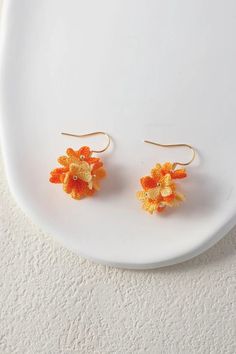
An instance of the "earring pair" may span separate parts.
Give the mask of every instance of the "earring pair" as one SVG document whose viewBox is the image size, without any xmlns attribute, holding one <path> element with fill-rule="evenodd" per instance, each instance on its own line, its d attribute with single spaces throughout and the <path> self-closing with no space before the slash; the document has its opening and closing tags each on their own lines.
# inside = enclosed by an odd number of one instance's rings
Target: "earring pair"
<svg viewBox="0 0 236 354">
<path fill-rule="evenodd" d="M 78 151 L 68 147 L 65 156 L 60 156 L 57 160 L 62 167 L 56 168 L 50 173 L 50 183 L 63 184 L 63 190 L 77 200 L 93 195 L 100 190 L 100 181 L 107 176 L 103 163 L 100 158 L 92 156 L 107 151 L 111 144 L 111 137 L 106 132 L 96 132 L 87 134 L 79 135 L 66 133 L 62 133 L 62 135 L 81 138 L 102 135 L 107 138 L 107 145 L 101 150 L 93 150 L 86 146 L 81 147 Z M 173 147 L 184 147 L 189 148 L 192 152 L 192 157 L 190 161 L 185 163 L 179 162 L 167 162 L 163 164 L 157 163 L 148 176 L 143 177 L 139 180 L 143 189 L 137 193 L 138 200 L 142 202 L 143 209 L 152 214 L 155 212 L 161 213 L 168 207 L 175 207 L 185 200 L 184 195 L 178 191 L 175 181 L 187 177 L 187 173 L 184 167 L 189 165 L 194 161 L 196 154 L 195 150 L 191 145 L 185 144 L 181 144 L 165 145 L 145 140 L 144 142 L 153 145 L 166 148 Z M 177 166 L 182 166 L 178 170 Z"/>
</svg>

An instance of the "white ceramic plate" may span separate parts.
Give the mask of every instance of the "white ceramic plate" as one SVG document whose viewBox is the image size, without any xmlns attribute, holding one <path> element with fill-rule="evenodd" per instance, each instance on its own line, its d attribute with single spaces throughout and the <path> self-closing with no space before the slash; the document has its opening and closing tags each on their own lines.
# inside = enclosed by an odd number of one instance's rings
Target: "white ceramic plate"
<svg viewBox="0 0 236 354">
<path fill-rule="evenodd" d="M 236 101 L 236 42 L 235 1 L 203 0 L 160 1 L 156 0 L 92 0 L 88 1 L 74 0 L 69 1 L 55 0 L 5 0 L 2 19 L 1 56 L 1 137 L 9 184 L 19 203 L 43 229 L 51 233 L 67 247 L 90 259 L 115 266 L 131 268 L 151 268 L 176 263 L 190 258 L 202 252 L 219 240 L 236 222 L 236 193 L 235 189 L 236 169 L 235 159 Z M 103 139 L 80 140 L 61 136 L 60 131 L 83 133 L 104 129 L 112 135 L 114 143 L 113 148 L 103 155 L 109 176 L 103 184 L 102 191 L 94 198 L 76 202 L 62 192 L 60 185 L 53 185 L 48 182 L 49 171 L 57 166 L 56 159 L 70 146 L 76 149 L 85 144 L 98 148 L 104 143 Z M 143 144 L 144 137 L 164 143 L 187 142 L 198 148 L 198 158 L 189 169 L 189 178 L 180 182 L 188 201 L 178 209 L 162 215 L 151 216 L 142 211 L 135 194 L 139 188 L 139 178 L 148 173 L 152 166 L 159 161 L 189 159 L 189 152 L 181 149 L 164 150 Z"/>
</svg>

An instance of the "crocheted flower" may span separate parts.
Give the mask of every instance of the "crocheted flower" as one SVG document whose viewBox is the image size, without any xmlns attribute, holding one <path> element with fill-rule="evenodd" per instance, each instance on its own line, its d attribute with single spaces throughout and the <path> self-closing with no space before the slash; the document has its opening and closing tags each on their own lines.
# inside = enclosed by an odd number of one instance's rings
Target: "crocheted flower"
<svg viewBox="0 0 236 354">
<path fill-rule="evenodd" d="M 106 176 L 102 161 L 98 158 L 92 157 L 92 152 L 89 147 L 84 146 L 80 150 L 76 151 L 71 148 L 67 149 L 67 156 L 62 156 L 58 158 L 58 162 L 64 167 L 54 169 L 50 174 L 50 182 L 53 183 L 62 184 L 65 192 L 71 195 L 71 197 L 78 200 L 86 196 L 90 196 L 100 189 L 100 180 Z"/>
<path fill-rule="evenodd" d="M 179 179 L 187 177 L 186 171 L 182 169 L 175 170 L 175 165 L 168 162 L 163 165 L 157 164 L 151 171 L 151 176 L 142 177 L 140 181 L 144 190 L 137 192 L 137 197 L 143 204 L 143 209 L 147 211 L 152 214 L 156 211 L 160 212 L 164 211 L 166 207 L 172 207 L 176 206 L 181 202 L 185 200 L 184 196 L 180 193 L 176 191 L 176 185 L 174 182 L 175 179 Z"/>
</svg>

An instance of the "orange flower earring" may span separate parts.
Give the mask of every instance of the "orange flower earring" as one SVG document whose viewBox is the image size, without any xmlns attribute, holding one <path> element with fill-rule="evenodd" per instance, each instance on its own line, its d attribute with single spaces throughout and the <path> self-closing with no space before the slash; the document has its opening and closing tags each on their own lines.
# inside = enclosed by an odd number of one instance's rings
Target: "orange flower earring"
<svg viewBox="0 0 236 354">
<path fill-rule="evenodd" d="M 167 162 L 162 165 L 158 163 L 151 171 L 151 175 L 144 177 L 140 180 L 143 190 L 137 193 L 137 198 L 141 201 L 143 205 L 143 209 L 152 214 L 155 212 L 162 212 L 168 207 L 174 207 L 178 205 L 185 200 L 184 194 L 178 192 L 175 180 L 178 179 L 182 179 L 187 177 L 186 169 L 176 169 L 177 166 L 187 166 L 191 164 L 194 160 L 196 155 L 195 149 L 191 146 L 187 144 L 183 144 L 165 145 L 156 143 L 149 141 L 144 142 L 161 147 L 186 147 L 191 150 L 193 155 L 190 161 L 186 163 L 177 162 L 171 163 L 172 162 Z"/>
<path fill-rule="evenodd" d="M 106 176 L 106 172 L 103 167 L 103 163 L 101 159 L 93 156 L 94 153 L 101 153 L 106 151 L 110 147 L 111 139 L 107 133 L 101 132 L 89 133 L 91 134 L 77 135 L 65 133 L 61 133 L 64 135 L 81 138 L 85 137 L 89 137 L 97 135 L 102 135 L 107 136 L 108 142 L 105 148 L 101 150 L 92 150 L 87 146 L 83 146 L 77 151 L 70 148 L 67 149 L 66 156 L 61 156 L 57 160 L 62 167 L 56 168 L 51 172 L 49 182 L 57 184 L 62 184 L 63 189 L 66 193 L 70 194 L 72 198 L 78 200 L 84 197 L 91 196 L 100 189 L 100 180 Z"/>
</svg>

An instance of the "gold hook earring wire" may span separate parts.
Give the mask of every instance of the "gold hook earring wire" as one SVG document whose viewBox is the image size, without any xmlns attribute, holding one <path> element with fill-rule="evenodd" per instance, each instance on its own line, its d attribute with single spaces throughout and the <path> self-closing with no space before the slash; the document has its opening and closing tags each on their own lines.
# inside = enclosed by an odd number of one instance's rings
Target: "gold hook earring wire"
<svg viewBox="0 0 236 354">
<path fill-rule="evenodd" d="M 157 143 L 150 141 L 146 140 L 143 142 L 150 144 L 161 147 L 169 148 L 178 147 L 185 147 L 189 148 L 192 152 L 192 157 L 190 161 L 185 163 L 179 162 L 174 162 L 173 167 L 173 169 L 175 169 L 177 165 L 182 166 L 187 166 L 191 164 L 194 160 L 196 156 L 196 152 L 194 148 L 190 145 L 186 144 L 163 144 Z"/>
<path fill-rule="evenodd" d="M 98 131 L 100 132 L 96 132 L 85 134 L 79 135 L 67 133 L 62 132 L 61 134 L 64 135 L 74 137 L 81 138 L 94 136 L 99 135 L 104 135 L 106 138 L 107 136 L 108 142 L 104 149 L 98 150 L 94 150 L 91 152 L 96 153 L 102 153 L 106 151 L 107 151 L 111 144 L 111 137 L 107 133 Z"/>
</svg>

